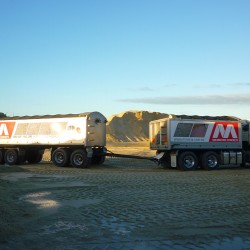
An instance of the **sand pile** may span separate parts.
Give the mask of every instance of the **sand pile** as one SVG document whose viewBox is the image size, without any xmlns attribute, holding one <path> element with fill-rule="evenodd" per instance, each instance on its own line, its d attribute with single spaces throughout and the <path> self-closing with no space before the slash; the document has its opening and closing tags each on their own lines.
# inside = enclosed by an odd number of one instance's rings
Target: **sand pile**
<svg viewBox="0 0 250 250">
<path fill-rule="evenodd" d="M 150 121 L 168 117 L 168 114 L 161 113 L 157 112 L 139 111 L 129 111 L 114 115 L 108 118 L 107 129 L 107 142 L 139 142 L 148 141 L 149 133 L 149 123 Z"/>
</svg>

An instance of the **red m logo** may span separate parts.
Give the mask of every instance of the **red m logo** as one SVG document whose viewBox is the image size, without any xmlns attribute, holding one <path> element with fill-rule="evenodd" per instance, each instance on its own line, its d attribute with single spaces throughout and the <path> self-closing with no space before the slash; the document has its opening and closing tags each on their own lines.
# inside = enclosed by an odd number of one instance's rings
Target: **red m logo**
<svg viewBox="0 0 250 250">
<path fill-rule="evenodd" d="M 210 141 L 217 142 L 238 142 L 239 140 L 239 127 L 237 122 L 216 122 L 214 125 L 213 129 L 211 134 Z"/>
</svg>

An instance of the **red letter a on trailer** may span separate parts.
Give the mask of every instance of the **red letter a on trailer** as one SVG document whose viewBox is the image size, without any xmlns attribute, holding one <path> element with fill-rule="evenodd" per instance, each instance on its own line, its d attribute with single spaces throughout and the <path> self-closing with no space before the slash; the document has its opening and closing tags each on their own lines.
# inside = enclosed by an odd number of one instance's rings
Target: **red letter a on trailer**
<svg viewBox="0 0 250 250">
<path fill-rule="evenodd" d="M 0 139 L 7 139 L 11 138 L 15 124 L 15 122 L 0 122 Z"/>
</svg>

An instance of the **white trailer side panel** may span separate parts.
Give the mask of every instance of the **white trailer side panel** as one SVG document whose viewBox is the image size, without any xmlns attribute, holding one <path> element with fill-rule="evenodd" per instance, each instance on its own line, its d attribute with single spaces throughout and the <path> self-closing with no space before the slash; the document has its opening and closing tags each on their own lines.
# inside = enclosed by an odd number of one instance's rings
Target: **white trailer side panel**
<svg viewBox="0 0 250 250">
<path fill-rule="evenodd" d="M 0 121 L 0 145 L 16 145 L 20 144 L 24 145 L 39 144 L 43 145 L 66 144 L 85 144 L 86 140 L 86 130 L 87 124 L 86 117 L 73 117 L 69 118 L 60 118 L 38 119 L 16 120 L 8 120 Z"/>
<path fill-rule="evenodd" d="M 241 123 L 236 121 L 220 121 L 196 120 L 174 119 L 163 119 L 159 120 L 150 122 L 150 141 L 151 149 L 155 149 L 159 150 L 164 149 L 181 149 L 185 148 L 200 149 L 212 148 L 217 149 L 241 149 L 242 145 Z M 160 140 L 155 138 L 163 138 Z"/>
</svg>

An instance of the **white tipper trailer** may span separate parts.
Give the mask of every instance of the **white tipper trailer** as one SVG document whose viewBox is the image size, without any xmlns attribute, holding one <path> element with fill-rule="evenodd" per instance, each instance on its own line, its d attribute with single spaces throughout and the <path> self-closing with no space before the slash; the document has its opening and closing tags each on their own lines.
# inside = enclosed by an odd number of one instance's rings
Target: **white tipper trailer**
<svg viewBox="0 0 250 250">
<path fill-rule="evenodd" d="M 20 164 L 26 162 L 33 163 L 37 163 L 41 161 L 45 149 L 51 149 L 51 161 L 57 166 L 64 166 L 71 165 L 75 167 L 87 167 L 89 163 L 99 164 L 103 163 L 105 159 L 106 133 L 106 119 L 100 112 L 87 112 L 87 113 L 63 115 L 31 116 L 21 117 L 4 117 L 0 118 L 0 164 L 6 164 L 11 165 Z"/>
<path fill-rule="evenodd" d="M 168 117 L 160 120 L 151 121 L 149 125 L 150 149 L 157 150 L 157 157 L 163 167 L 168 167 L 179 168 L 183 170 L 194 170 L 199 167 L 208 170 L 216 169 L 220 166 L 225 165 L 230 166 L 250 164 L 250 144 L 249 121 L 243 120 L 221 120 L 185 119 Z"/>
</svg>

